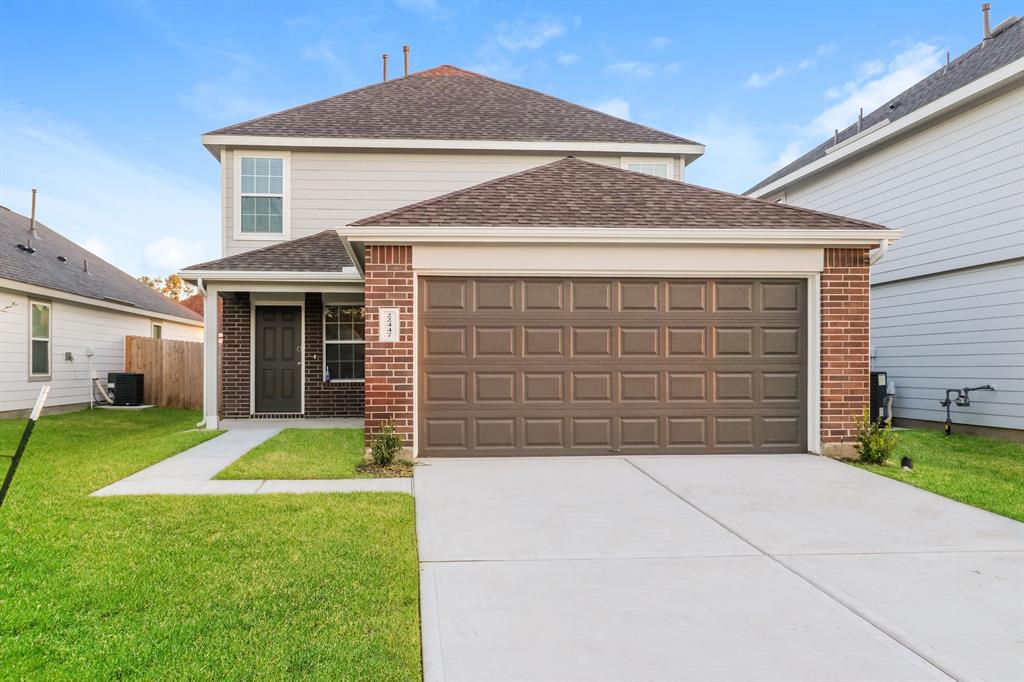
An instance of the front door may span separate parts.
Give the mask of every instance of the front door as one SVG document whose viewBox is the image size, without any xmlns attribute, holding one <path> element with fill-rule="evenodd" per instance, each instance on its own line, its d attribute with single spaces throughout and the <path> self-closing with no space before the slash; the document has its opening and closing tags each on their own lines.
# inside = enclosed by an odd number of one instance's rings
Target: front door
<svg viewBox="0 0 1024 682">
<path fill-rule="evenodd" d="M 255 412 L 260 413 L 301 413 L 301 381 L 302 363 L 301 308 L 297 306 L 256 306 L 255 346 Z"/>
</svg>

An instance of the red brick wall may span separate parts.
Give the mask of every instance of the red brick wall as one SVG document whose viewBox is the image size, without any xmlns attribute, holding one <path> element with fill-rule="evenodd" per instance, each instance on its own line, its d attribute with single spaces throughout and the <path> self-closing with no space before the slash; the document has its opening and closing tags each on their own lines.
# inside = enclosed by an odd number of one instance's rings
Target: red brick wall
<svg viewBox="0 0 1024 682">
<path fill-rule="evenodd" d="M 223 342 L 221 346 L 221 415 L 225 418 L 241 418 L 248 417 L 250 412 L 250 345 L 251 317 L 250 298 L 248 293 L 223 293 L 221 313 L 221 327 Z"/>
<path fill-rule="evenodd" d="M 821 278 L 821 435 L 823 444 L 851 442 L 856 432 L 855 422 L 869 403 L 870 353 L 870 302 L 868 249 L 826 249 L 824 268 Z"/>
<path fill-rule="evenodd" d="M 305 328 L 304 363 L 305 385 L 305 416 L 314 418 L 329 417 L 363 417 L 364 392 L 362 383 L 324 383 L 323 378 L 324 363 L 323 352 L 323 308 L 322 295 L 318 293 L 306 293 L 305 298 Z"/>
<path fill-rule="evenodd" d="M 371 437 L 385 421 L 391 421 L 399 433 L 404 435 L 407 447 L 412 447 L 413 421 L 413 333 L 414 329 L 412 247 L 403 245 L 367 245 L 365 249 L 365 272 L 366 339 L 365 425 L 367 436 Z M 399 308 L 400 321 L 399 342 L 383 343 L 378 340 L 378 310 L 383 307 Z"/>
</svg>

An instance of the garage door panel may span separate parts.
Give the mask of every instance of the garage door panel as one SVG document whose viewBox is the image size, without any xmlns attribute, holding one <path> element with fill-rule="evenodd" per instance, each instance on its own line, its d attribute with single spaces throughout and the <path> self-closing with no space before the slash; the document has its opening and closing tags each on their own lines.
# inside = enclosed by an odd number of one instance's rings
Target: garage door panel
<svg viewBox="0 0 1024 682">
<path fill-rule="evenodd" d="M 806 285 L 798 280 L 671 280 L 559 278 L 461 278 L 459 286 L 433 286 L 440 278 L 421 278 L 418 381 L 421 454 L 427 456 L 793 452 L 806 450 Z"/>
</svg>

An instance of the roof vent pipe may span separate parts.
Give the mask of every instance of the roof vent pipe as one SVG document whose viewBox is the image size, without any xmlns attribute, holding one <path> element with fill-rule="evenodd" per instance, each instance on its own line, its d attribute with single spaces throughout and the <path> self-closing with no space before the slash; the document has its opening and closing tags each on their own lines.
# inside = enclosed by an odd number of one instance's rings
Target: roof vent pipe
<svg viewBox="0 0 1024 682">
<path fill-rule="evenodd" d="M 31 249 L 33 239 L 38 239 L 38 233 L 36 229 L 36 207 L 37 189 L 34 188 L 30 191 L 32 192 L 31 207 L 31 212 L 29 232 L 28 245 Z"/>
<path fill-rule="evenodd" d="M 90 274 L 88 262 L 87 258 L 83 258 L 83 269 L 84 273 L 89 274 Z"/>
<path fill-rule="evenodd" d="M 404 76 L 408 76 L 409 72 L 409 56 L 410 48 L 407 44 L 403 45 L 404 61 Z"/>
<path fill-rule="evenodd" d="M 387 52 L 382 54 L 383 74 L 383 81 L 388 81 L 387 68 L 388 56 Z"/>
<path fill-rule="evenodd" d="M 991 7 L 991 3 L 986 3 L 981 4 L 981 8 L 983 15 L 983 22 L 984 40 L 987 41 L 991 39 L 990 17 L 989 15 Z"/>
<path fill-rule="evenodd" d="M 863 106 L 859 110 L 857 126 L 857 132 L 860 133 L 863 128 Z"/>
</svg>

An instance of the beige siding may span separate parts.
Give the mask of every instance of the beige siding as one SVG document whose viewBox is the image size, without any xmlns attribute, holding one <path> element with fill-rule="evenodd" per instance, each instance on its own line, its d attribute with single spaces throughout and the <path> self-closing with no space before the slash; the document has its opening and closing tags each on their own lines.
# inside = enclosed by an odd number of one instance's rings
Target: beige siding
<svg viewBox="0 0 1024 682">
<path fill-rule="evenodd" d="M 108 372 L 124 370 L 124 337 L 128 335 L 150 336 L 152 318 L 51 299 L 51 375 L 49 381 L 29 380 L 29 296 L 5 290 L 0 292 L 0 311 L 10 304 L 14 306 L 0 313 L 0 413 L 31 408 L 42 383 L 50 383 L 52 388 L 46 405 L 51 407 L 89 402 L 90 367 L 101 378 Z M 163 338 L 201 341 L 202 328 L 161 319 Z M 67 352 L 72 353 L 72 360 L 64 359 Z M 87 356 L 87 348 L 93 352 L 91 359 Z"/>
<path fill-rule="evenodd" d="M 902 239 L 894 244 L 886 258 L 873 269 L 873 283 L 925 275 L 1024 256 L 1024 118 L 1024 87 L 1018 87 L 861 158 L 833 172 L 822 174 L 785 191 L 787 203 L 876 222 L 905 231 Z"/>
<path fill-rule="evenodd" d="M 307 236 L 329 228 L 340 227 L 359 219 L 563 158 L 565 154 L 425 153 L 376 151 L 370 152 L 330 152 L 292 150 L 291 156 L 291 239 Z M 239 240 L 234 238 L 234 162 L 242 151 L 226 154 L 224 176 L 225 256 L 274 243 L 264 240 Z M 580 158 L 619 167 L 620 156 L 591 156 Z"/>
</svg>

